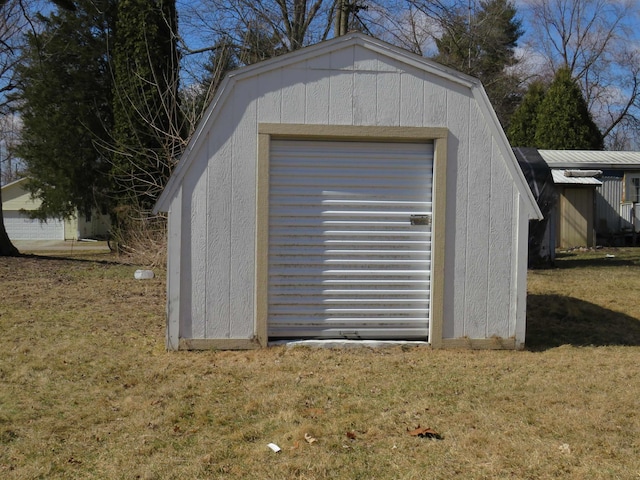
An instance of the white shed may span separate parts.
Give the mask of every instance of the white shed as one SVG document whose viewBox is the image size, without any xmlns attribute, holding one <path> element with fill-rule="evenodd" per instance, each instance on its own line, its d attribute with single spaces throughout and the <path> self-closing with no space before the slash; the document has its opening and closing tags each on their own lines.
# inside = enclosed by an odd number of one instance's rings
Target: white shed
<svg viewBox="0 0 640 480">
<path fill-rule="evenodd" d="M 169 212 L 167 342 L 168 349 L 254 348 L 278 339 L 344 339 L 423 340 L 435 347 L 518 348 L 523 346 L 525 331 L 528 220 L 542 217 L 480 82 L 418 56 L 357 32 L 234 71 L 226 78 L 200 124 L 158 202 L 155 210 Z"/>
</svg>

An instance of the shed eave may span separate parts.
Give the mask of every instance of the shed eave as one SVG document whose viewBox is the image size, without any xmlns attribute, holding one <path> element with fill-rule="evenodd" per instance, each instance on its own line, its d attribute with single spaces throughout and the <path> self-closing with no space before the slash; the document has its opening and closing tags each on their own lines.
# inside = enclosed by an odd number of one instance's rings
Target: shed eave
<svg viewBox="0 0 640 480">
<path fill-rule="evenodd" d="M 351 33 L 296 50 L 292 52 L 237 69 L 229 73 L 228 76 L 241 80 L 273 70 L 297 63 L 302 59 L 321 55 L 335 50 L 335 46 L 343 44 L 345 48 L 354 45 L 358 45 L 386 56 L 399 59 L 404 63 L 437 76 L 469 88 L 480 83 L 478 79 L 462 73 L 401 48 L 358 32 Z"/>
<path fill-rule="evenodd" d="M 199 143 L 203 133 L 207 131 L 209 125 L 215 117 L 215 112 L 222 106 L 232 90 L 236 79 L 231 75 L 227 75 L 219 87 L 217 92 L 191 137 L 186 147 L 168 181 L 152 210 L 153 214 L 169 211 L 171 200 L 180 184 L 192 160 L 193 151 Z"/>
<path fill-rule="evenodd" d="M 358 45 L 376 52 L 399 60 L 404 63 L 470 89 L 477 88 L 480 84 L 479 80 L 424 58 L 416 54 L 373 38 L 358 32 L 353 32 L 346 35 L 329 40 L 251 65 L 239 68 L 226 76 L 217 93 L 190 139 L 186 148 L 168 182 L 153 209 L 154 213 L 169 211 L 170 200 L 192 161 L 192 152 L 198 144 L 200 138 L 214 120 L 218 111 L 233 89 L 233 85 L 237 82 L 279 68 L 298 63 L 302 60 L 315 57 L 335 50 L 337 45 L 342 45 L 346 48 L 354 45 Z"/>
<path fill-rule="evenodd" d="M 473 95 L 481 109 L 488 126 L 506 163 L 512 179 L 519 192 L 523 197 L 527 215 L 530 220 L 543 220 L 543 215 L 520 167 L 514 152 L 510 145 L 508 140 L 486 93 L 482 85 L 479 81 L 472 89 Z"/>
<path fill-rule="evenodd" d="M 472 88 L 480 84 L 480 80 L 474 77 L 467 75 L 403 49 L 370 37 L 362 36 L 362 34 L 358 34 L 360 44 L 364 47 L 385 55 L 395 57 L 402 57 L 405 63 L 412 66 L 437 76 L 451 81 L 467 88 Z"/>
<path fill-rule="evenodd" d="M 153 209 L 154 213 L 169 211 L 172 197 L 193 160 L 192 152 L 199 143 L 201 137 L 216 117 L 217 113 L 237 82 L 279 68 L 298 63 L 302 60 L 315 57 L 335 50 L 337 46 L 342 45 L 346 48 L 355 45 L 359 45 L 383 55 L 389 56 L 406 64 L 470 89 L 483 112 L 518 190 L 526 200 L 527 215 L 532 219 L 541 219 L 542 215 L 533 195 L 528 186 L 507 139 L 480 81 L 477 79 L 453 70 L 400 48 L 357 32 L 352 33 L 294 51 L 284 55 L 238 69 L 228 74 L 191 138 L 171 177 Z"/>
</svg>

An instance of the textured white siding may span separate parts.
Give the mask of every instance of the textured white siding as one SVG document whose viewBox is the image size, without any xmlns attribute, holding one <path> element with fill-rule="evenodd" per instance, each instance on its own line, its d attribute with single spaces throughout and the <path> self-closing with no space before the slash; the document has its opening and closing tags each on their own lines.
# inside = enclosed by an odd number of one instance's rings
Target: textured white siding
<svg viewBox="0 0 640 480">
<path fill-rule="evenodd" d="M 620 220 L 622 224 L 622 228 L 629 230 L 635 229 L 636 231 L 640 230 L 640 207 L 636 204 L 631 203 L 627 202 L 620 203 Z"/>
<path fill-rule="evenodd" d="M 269 337 L 388 338 L 428 338 L 431 229 L 429 225 L 411 225 L 412 214 L 431 219 L 431 199 L 433 144 L 420 144 L 308 141 L 273 141 L 271 145 L 269 253 Z"/>
<path fill-rule="evenodd" d="M 627 219 L 621 217 L 620 208 L 623 196 L 623 176 L 609 176 L 605 174 L 601 179 L 602 185 L 596 188 L 596 221 L 595 228 L 597 233 L 603 235 L 618 232 L 629 226 Z"/>
</svg>

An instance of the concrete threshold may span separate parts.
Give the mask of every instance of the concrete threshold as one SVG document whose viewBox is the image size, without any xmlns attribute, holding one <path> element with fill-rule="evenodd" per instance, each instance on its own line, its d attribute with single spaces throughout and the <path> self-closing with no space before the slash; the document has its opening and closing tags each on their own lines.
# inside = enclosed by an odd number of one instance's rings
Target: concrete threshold
<svg viewBox="0 0 640 480">
<path fill-rule="evenodd" d="M 322 348 L 381 348 L 399 346 L 422 347 L 429 347 L 431 343 L 424 341 L 408 341 L 386 340 L 360 340 L 338 339 L 314 339 L 310 340 L 281 340 L 267 343 L 270 346 L 284 345 L 288 348 L 299 347 Z"/>
</svg>

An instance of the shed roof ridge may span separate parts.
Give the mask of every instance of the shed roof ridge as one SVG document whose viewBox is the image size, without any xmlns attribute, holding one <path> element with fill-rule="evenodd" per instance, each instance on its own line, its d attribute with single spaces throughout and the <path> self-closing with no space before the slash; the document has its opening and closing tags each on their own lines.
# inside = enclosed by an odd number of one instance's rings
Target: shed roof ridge
<svg viewBox="0 0 640 480">
<path fill-rule="evenodd" d="M 521 194 L 528 200 L 529 218 L 541 218 L 541 213 L 519 167 L 501 126 L 480 80 L 452 69 L 402 48 L 359 32 L 350 32 L 343 36 L 324 41 L 283 55 L 237 69 L 226 76 L 217 93 L 190 139 L 184 152 L 169 180 L 154 207 L 153 212 L 168 211 L 170 200 L 177 190 L 192 161 L 192 153 L 199 140 L 216 117 L 216 112 L 220 110 L 233 89 L 235 83 L 272 70 L 292 65 L 301 61 L 335 51 L 340 44 L 344 48 L 359 45 L 391 58 L 399 59 L 408 65 L 470 89 L 471 93 L 477 101 L 494 137 L 498 142 L 500 151 L 512 178 Z"/>
<path fill-rule="evenodd" d="M 259 62 L 241 67 L 229 73 L 229 77 L 244 78 L 253 75 L 256 71 L 260 73 L 276 68 L 295 63 L 297 59 L 312 55 L 314 52 L 331 51 L 334 44 L 343 44 L 345 48 L 356 45 L 372 49 L 387 56 L 400 55 L 412 65 L 445 78 L 456 81 L 468 87 L 480 83 L 480 79 L 463 73 L 403 48 L 359 32 L 350 32 L 343 36 L 327 40 Z"/>
<path fill-rule="evenodd" d="M 217 92 L 191 137 L 166 186 L 154 206 L 153 212 L 167 211 L 169 199 L 173 196 L 181 180 L 188 169 L 191 162 L 191 153 L 201 135 L 209 124 L 214 119 L 217 105 L 223 104 L 227 96 L 236 82 L 278 68 L 294 64 L 307 57 L 317 56 L 333 51 L 333 46 L 343 44 L 345 48 L 356 45 L 371 49 L 392 58 L 395 55 L 401 56 L 404 62 L 418 68 L 471 89 L 480 87 L 481 83 L 478 79 L 459 72 L 402 48 L 359 32 L 350 32 L 345 35 L 314 44 L 294 51 L 234 70 L 226 75 Z"/>
</svg>

